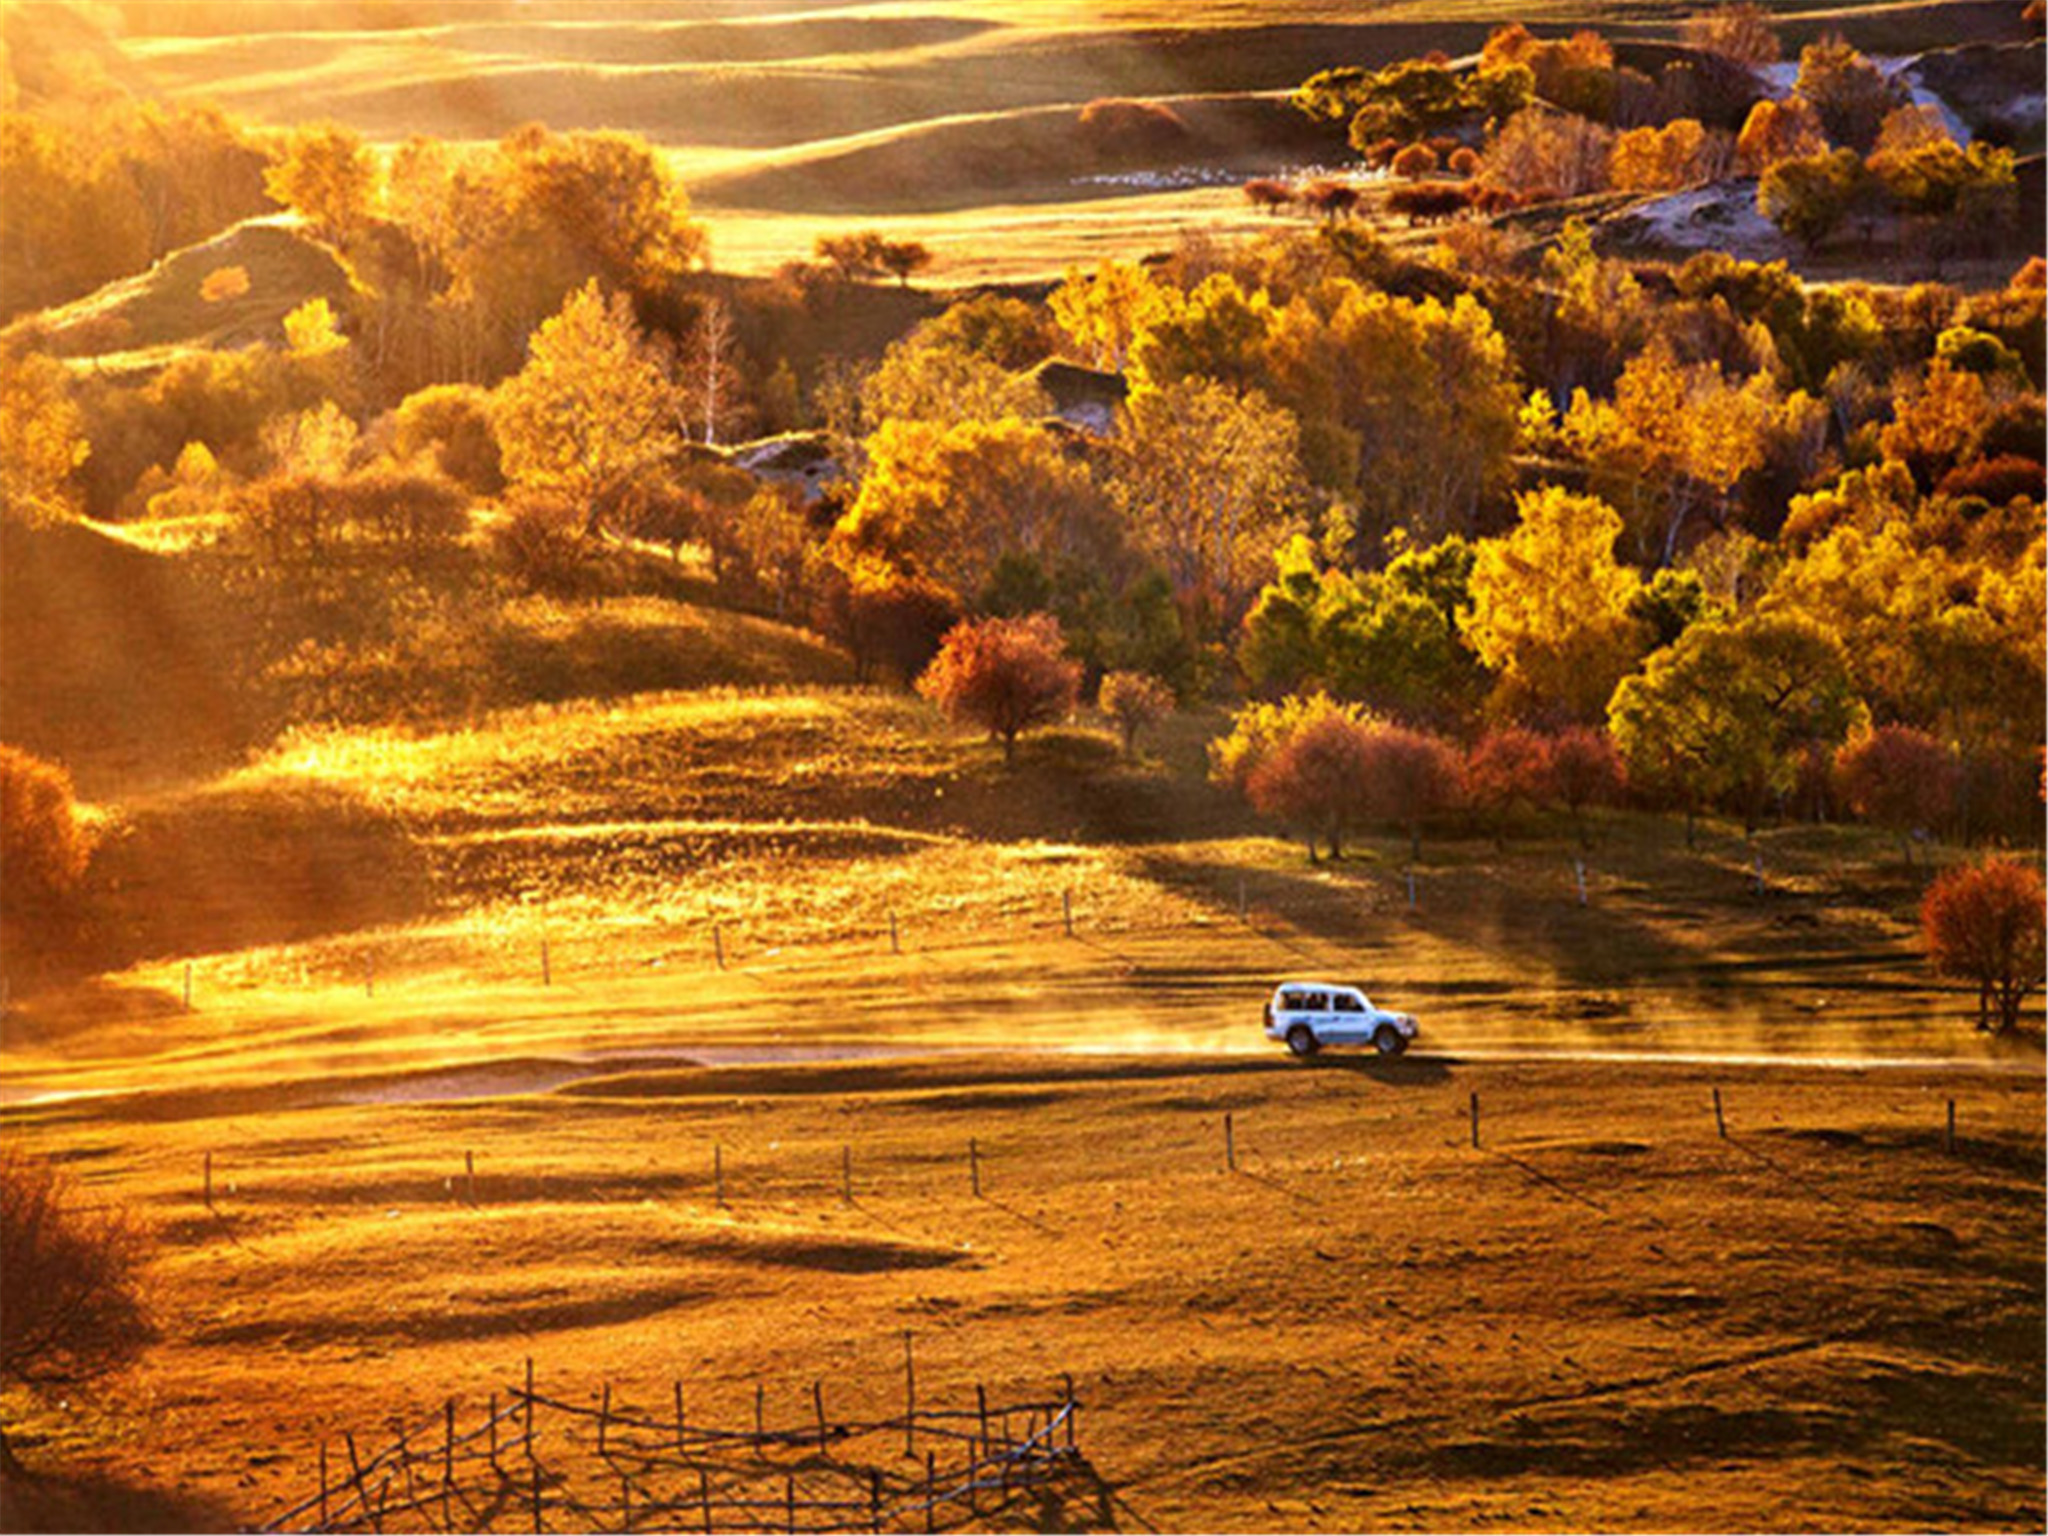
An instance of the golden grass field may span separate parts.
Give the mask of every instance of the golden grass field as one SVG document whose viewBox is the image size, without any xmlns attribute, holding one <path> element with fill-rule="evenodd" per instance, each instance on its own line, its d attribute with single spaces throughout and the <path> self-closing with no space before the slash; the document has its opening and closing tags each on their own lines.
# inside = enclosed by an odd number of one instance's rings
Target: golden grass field
<svg viewBox="0 0 2048 1536">
<path fill-rule="evenodd" d="M 0 692 L 14 740 L 25 708 L 75 772 L 95 834 L 99 972 L 6 1001 L 0 1137 L 51 1157 L 152 1230 L 158 1342 L 126 1376 L 65 1399 L 0 1403 L 31 1480 L 0 1481 L 0 1528 L 256 1528 L 311 1492 L 320 1449 L 486 1403 L 533 1362 L 547 1391 L 659 1407 L 677 1379 L 707 1420 L 803 1422 L 815 1380 L 849 1416 L 894 1410 L 906 1330 L 931 1400 L 1038 1395 L 1070 1373 L 1083 1403 L 1082 1465 L 1047 1495 L 982 1513 L 986 1528 L 1122 1530 L 2037 1530 L 2043 1527 L 2044 1086 L 2038 999 L 2014 1047 L 1973 1031 L 1974 996 L 1930 977 L 1914 929 L 1928 866 L 1963 856 L 1852 827 L 1740 828 L 1603 813 L 1585 847 L 1560 816 L 1492 836 L 1454 821 L 1409 846 L 1379 831 L 1319 865 L 1204 780 L 1218 709 L 1180 715 L 1128 762 L 1093 715 L 1025 741 L 1015 768 L 906 692 L 851 687 L 851 662 L 812 635 L 695 601 L 687 582 L 585 602 L 520 599 L 418 658 L 411 724 L 284 731 L 231 685 L 249 617 L 183 573 L 204 526 L 8 544 Z M 332 115 L 388 145 L 412 130 L 486 140 L 530 118 L 645 132 L 686 172 L 721 271 L 765 272 L 848 226 L 926 241 L 939 287 L 1053 276 L 1070 264 L 1264 227 L 1229 184 L 1146 188 L 1075 132 L 1076 108 L 1102 94 L 1171 99 L 1198 130 L 1200 161 L 1249 172 L 1314 152 L 1272 96 L 1326 63 L 1475 46 L 1499 13 L 1458 0 L 1377 5 L 941 0 L 827 7 L 675 4 L 522 9 L 276 8 L 277 22 L 211 35 L 168 9 L 121 40 L 133 80 L 276 125 Z M 106 367 L 269 325 L 328 275 L 304 244 L 257 223 L 52 318 Z M 1423 1022 L 1409 1057 L 1291 1060 L 1257 1030 L 1259 1003 L 1289 974 L 1352 979 Z M 1964 3 L 1855 12 L 1872 46 L 1924 47 L 2005 25 L 2013 8 Z M 226 261 L 251 268 L 247 304 L 195 339 L 181 284 Z M 1665 37 L 1685 7 L 1554 4 L 1517 14 Z M 1795 41 L 1842 13 L 1789 16 Z"/>
<path fill-rule="evenodd" d="M 923 1392 L 1028 1395 L 1070 1372 L 1085 1404 L 1085 1473 L 986 1525 L 1086 1529 L 2029 1529 L 2040 1524 L 2042 1103 L 2039 1051 L 1989 1052 L 1968 1029 L 1968 999 L 1928 983 L 1908 937 L 1915 881 L 1882 841 L 1838 829 L 1763 836 L 1769 894 L 1749 894 L 1751 848 L 1716 824 L 1688 851 L 1679 827 L 1627 816 L 1599 825 L 1581 909 L 1561 823 L 1496 846 L 1455 829 L 1426 843 L 1411 911 L 1402 842 L 1368 839 L 1343 864 L 1313 868 L 1197 782 L 1207 719 L 1183 719 L 1136 765 L 1088 728 L 1030 741 L 1016 770 L 900 695 L 803 690 L 685 694 L 501 712 L 458 730 L 310 732 L 204 781 L 101 807 L 114 876 L 128 870 L 140 956 L 123 972 L 16 1006 L 1 1080 L 10 1138 L 65 1160 L 93 1195 L 139 1209 L 163 1242 L 154 1282 L 165 1338 L 121 1384 L 65 1406 L 22 1407 L 17 1442 L 70 1478 L 12 1491 L 16 1523 L 258 1523 L 310 1492 L 318 1444 L 481 1404 L 533 1359 L 555 1396 L 660 1402 L 679 1376 L 706 1417 L 743 1421 L 756 1380 L 786 1415 L 822 1375 L 845 1412 L 889 1412 L 903 1329 L 917 1335 Z M 1334 1054 L 1303 1067 L 1257 1034 L 1257 1001 L 1282 973 L 1349 975 L 1424 1018 L 1424 1049 L 1395 1064 Z M 967 1141 L 983 1154 L 981 1197 L 968 1189 Z M 1469 1146 L 1470 1095 L 1483 1101 L 1482 1148 Z"/>
</svg>

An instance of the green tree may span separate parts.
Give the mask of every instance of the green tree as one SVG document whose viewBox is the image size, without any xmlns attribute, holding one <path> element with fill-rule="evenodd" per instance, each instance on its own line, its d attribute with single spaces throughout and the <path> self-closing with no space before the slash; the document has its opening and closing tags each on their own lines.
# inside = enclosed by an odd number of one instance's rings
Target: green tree
<svg viewBox="0 0 2048 1536">
<path fill-rule="evenodd" d="M 1803 752 L 1814 746 L 1832 752 L 1868 715 L 1854 687 L 1844 646 L 1826 628 L 1806 619 L 1754 614 L 1738 621 L 1699 623 L 1616 687 L 1608 712 L 1609 730 L 1633 780 L 1674 791 L 1689 811 L 1724 800 L 1737 806 L 1753 830 L 1772 799 L 1791 791 Z"/>
</svg>

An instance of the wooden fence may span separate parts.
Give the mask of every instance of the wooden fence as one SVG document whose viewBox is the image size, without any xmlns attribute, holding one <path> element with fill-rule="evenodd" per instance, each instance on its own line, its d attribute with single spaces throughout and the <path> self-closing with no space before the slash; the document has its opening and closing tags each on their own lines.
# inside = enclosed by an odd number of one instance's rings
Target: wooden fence
<svg viewBox="0 0 2048 1536">
<path fill-rule="evenodd" d="M 318 1490 L 275 1516 L 263 1529 L 276 1532 L 457 1531 L 907 1532 L 1037 1526 L 1046 1493 L 1070 1469 L 1082 1469 L 1078 1438 L 1079 1408 L 1069 1377 L 1047 1398 L 992 1405 L 979 1387 L 973 1408 L 919 1408 L 907 1339 L 905 1405 L 899 1416 L 858 1422 L 830 1416 L 822 1382 L 813 1384 L 806 1422 L 772 1428 L 758 1386 L 752 1427 L 734 1428 L 692 1421 L 680 1382 L 659 1410 L 629 1403 L 605 1383 L 595 1404 L 569 1402 L 536 1389 L 529 1360 L 525 1383 L 467 1412 L 452 1398 L 429 1420 L 394 1427 L 393 1439 L 367 1452 L 350 1433 L 318 1448 Z"/>
</svg>

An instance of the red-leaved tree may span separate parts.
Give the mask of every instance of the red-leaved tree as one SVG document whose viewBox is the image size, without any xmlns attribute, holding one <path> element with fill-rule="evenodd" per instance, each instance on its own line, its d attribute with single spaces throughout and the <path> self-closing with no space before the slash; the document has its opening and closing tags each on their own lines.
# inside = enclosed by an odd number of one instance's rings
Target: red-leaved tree
<svg viewBox="0 0 2048 1536">
<path fill-rule="evenodd" d="M 1375 818 L 1398 822 L 1409 832 L 1412 859 L 1420 859 L 1422 824 L 1427 817 L 1454 804 L 1462 786 L 1456 750 L 1441 737 L 1399 726 L 1380 726 L 1370 733 L 1367 770 L 1369 803 Z"/>
<path fill-rule="evenodd" d="M 1247 798 L 1259 813 L 1276 817 L 1304 830 L 1311 860 L 1315 859 L 1315 836 L 1319 831 L 1326 839 L 1331 859 L 1341 858 L 1344 835 L 1375 810 L 1369 787 L 1374 739 L 1379 727 L 1336 712 L 1315 717 L 1287 738 L 1253 772 L 1244 787 Z"/>
<path fill-rule="evenodd" d="M 1058 619 L 1042 613 L 1016 617 L 962 621 L 946 633 L 936 657 L 918 680 L 916 690 L 939 706 L 949 719 L 981 726 L 1003 745 L 1006 763 L 1014 761 L 1016 739 L 1024 730 L 1058 721 L 1073 710 L 1077 700 L 1082 666 L 1068 657 Z"/>
<path fill-rule="evenodd" d="M 1606 732 L 1586 727 L 1572 727 L 1557 734 L 1549 743 L 1548 762 L 1551 789 L 1557 800 L 1568 808 L 1582 847 L 1591 845 L 1584 813 L 1590 808 L 1619 802 L 1626 785 L 1622 762 Z"/>
<path fill-rule="evenodd" d="M 1921 926 L 1930 961 L 1938 974 L 1974 981 L 1979 989 L 1978 1029 L 2004 1034 L 2016 1028 L 2022 1001 L 2043 980 L 2045 911 L 2043 877 L 2038 867 L 2009 860 L 1993 859 L 1949 871 L 1932 884 L 1921 904 Z"/>
<path fill-rule="evenodd" d="M 1490 730 L 1469 749 L 1464 766 L 1464 785 L 1468 802 L 1492 820 L 1496 844 L 1504 843 L 1509 822 L 1518 807 L 1528 810 L 1540 808 L 1551 796 L 1550 740 L 1517 726 Z"/>
<path fill-rule="evenodd" d="M 1951 814 L 1961 782 L 1961 768 L 1954 755 L 1927 733 L 1892 723 L 1850 739 L 1835 755 L 1836 779 L 1853 812 L 1864 819 L 1897 832 L 1904 861 L 1911 866 L 1911 833 L 1936 827 Z"/>
</svg>

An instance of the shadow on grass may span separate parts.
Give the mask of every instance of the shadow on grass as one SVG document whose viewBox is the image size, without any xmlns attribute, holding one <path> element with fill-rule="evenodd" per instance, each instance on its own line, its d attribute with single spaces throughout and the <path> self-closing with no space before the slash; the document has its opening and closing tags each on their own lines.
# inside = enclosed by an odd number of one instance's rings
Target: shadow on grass
<svg viewBox="0 0 2048 1536">
<path fill-rule="evenodd" d="M 0 1530 L 15 1532 L 177 1532 L 238 1529 L 239 1522 L 227 1507 L 206 1496 L 183 1489 L 169 1490 L 102 1476 L 43 1473 L 33 1469 L 17 1474 L 0 1474 Z"/>
</svg>

